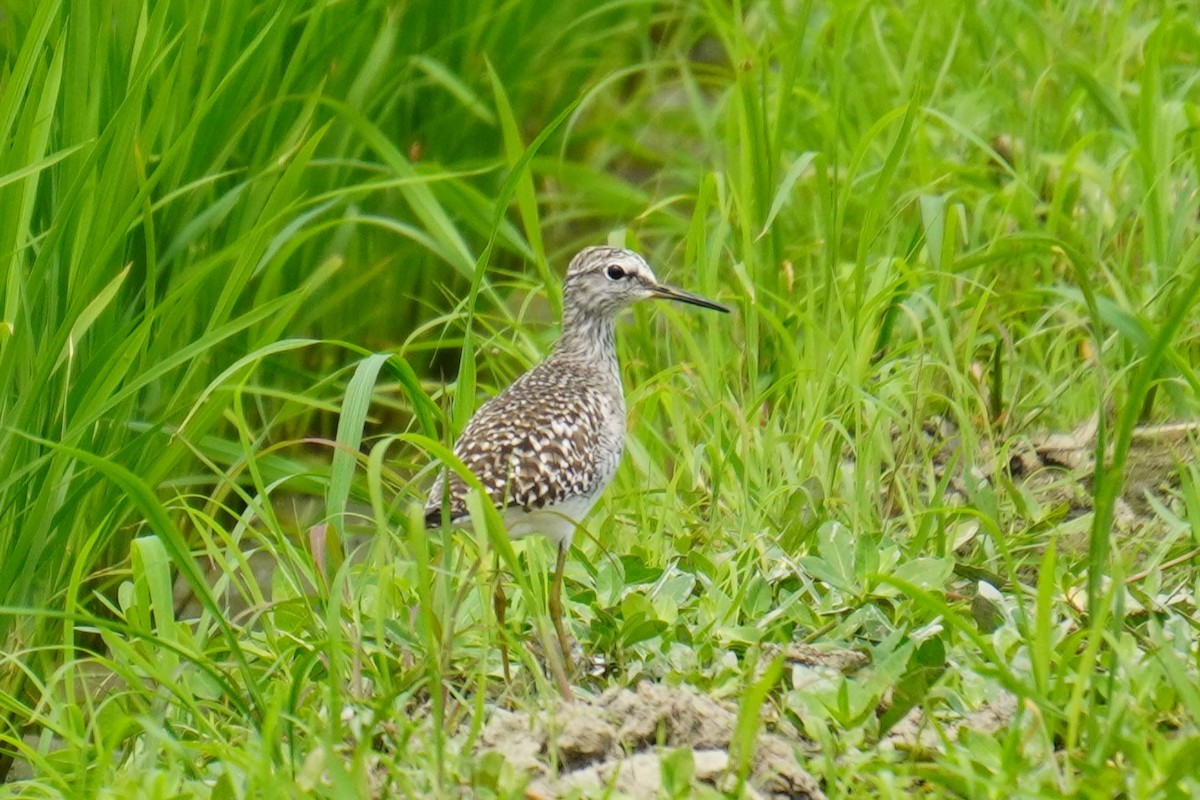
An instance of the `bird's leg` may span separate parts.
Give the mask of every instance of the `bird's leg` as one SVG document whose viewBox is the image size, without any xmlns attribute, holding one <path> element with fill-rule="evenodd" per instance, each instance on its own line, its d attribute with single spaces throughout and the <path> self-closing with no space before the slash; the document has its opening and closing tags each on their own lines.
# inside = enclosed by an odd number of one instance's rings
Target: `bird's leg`
<svg viewBox="0 0 1200 800">
<path fill-rule="evenodd" d="M 505 621 L 507 601 L 502 582 L 499 561 L 499 556 L 497 553 L 493 578 L 493 604 L 494 612 L 497 623 L 497 632 L 502 659 L 503 674 L 506 684 L 511 683 L 510 665 L 505 626 Z"/>
<path fill-rule="evenodd" d="M 561 653 L 555 653 L 552 648 L 546 653 L 555 680 L 561 695 L 567 703 L 571 703 L 574 699 L 566 671 L 570 669 L 570 653 L 569 644 L 562 620 L 561 586 L 568 545 L 560 542 L 557 562 L 548 603 L 550 613 L 559 641 Z"/>
<path fill-rule="evenodd" d="M 564 668 L 568 672 L 572 669 L 571 658 L 571 646 L 563 624 L 562 615 L 562 602 L 561 598 L 563 577 L 569 546 L 566 542 L 560 542 L 558 550 L 558 555 L 549 598 L 549 609 L 551 617 L 559 642 Z"/>
</svg>

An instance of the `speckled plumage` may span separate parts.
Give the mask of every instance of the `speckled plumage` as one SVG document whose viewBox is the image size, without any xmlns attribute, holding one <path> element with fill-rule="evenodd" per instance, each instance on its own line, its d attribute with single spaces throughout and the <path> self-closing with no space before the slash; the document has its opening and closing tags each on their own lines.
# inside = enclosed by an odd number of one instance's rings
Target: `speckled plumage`
<svg viewBox="0 0 1200 800">
<path fill-rule="evenodd" d="M 621 248 L 593 247 L 581 251 L 570 263 L 563 288 L 563 332 L 550 356 L 476 411 L 457 443 L 453 452 L 485 487 L 492 502 L 505 511 L 510 533 L 517 536 L 536 531 L 569 546 L 571 533 L 615 475 L 625 443 L 625 404 L 615 345 L 615 319 L 622 309 L 641 299 L 657 296 L 725 310 L 712 302 L 660 284 L 640 254 Z M 451 474 L 447 491 L 444 475 L 438 477 L 429 494 L 425 510 L 426 525 L 433 527 L 441 523 L 444 501 L 454 523 L 466 517 L 467 486 L 459 476 Z"/>
<path fill-rule="evenodd" d="M 620 381 L 615 374 L 579 363 L 556 350 L 547 360 L 525 374 L 475 413 L 453 451 L 488 490 L 489 498 L 497 507 L 519 512 L 507 515 L 511 529 L 522 514 L 553 508 L 574 497 L 595 500 L 612 479 L 622 454 L 625 430 L 625 405 Z M 466 517 L 467 486 L 457 474 L 450 475 L 448 505 L 452 522 Z M 426 505 L 426 524 L 435 525 L 441 523 L 444 475 L 435 482 Z M 540 531 L 558 540 L 556 531 Z"/>
<path fill-rule="evenodd" d="M 486 489 L 489 499 L 503 512 L 509 536 L 542 533 L 558 545 L 558 558 L 548 604 L 565 663 L 570 661 L 568 638 L 562 623 L 561 588 L 564 563 L 575 529 L 613 478 L 621 458 L 625 434 L 625 403 L 615 344 L 615 320 L 620 311 L 638 300 L 657 296 L 723 311 L 727 309 L 703 298 L 659 283 L 642 257 L 628 249 L 595 247 L 583 250 L 571 261 L 563 287 L 563 331 L 550 356 L 476 411 L 454 448 L 454 453 Z M 468 486 L 457 474 L 437 477 L 425 505 L 425 526 L 440 526 L 447 509 L 451 524 L 461 523 L 467 516 Z M 555 676 L 564 697 L 571 697 L 565 670 L 555 668 Z M 497 617 L 503 625 L 504 595 L 497 585 L 495 600 Z"/>
</svg>

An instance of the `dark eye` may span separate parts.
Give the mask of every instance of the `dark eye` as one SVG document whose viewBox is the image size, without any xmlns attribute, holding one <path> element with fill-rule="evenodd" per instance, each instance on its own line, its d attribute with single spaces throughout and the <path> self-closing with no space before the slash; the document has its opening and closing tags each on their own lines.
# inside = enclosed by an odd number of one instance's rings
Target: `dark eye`
<svg viewBox="0 0 1200 800">
<path fill-rule="evenodd" d="M 620 267 L 615 265 L 611 265 L 606 268 L 605 273 L 610 280 L 618 280 L 627 276 L 627 273 Z"/>
</svg>

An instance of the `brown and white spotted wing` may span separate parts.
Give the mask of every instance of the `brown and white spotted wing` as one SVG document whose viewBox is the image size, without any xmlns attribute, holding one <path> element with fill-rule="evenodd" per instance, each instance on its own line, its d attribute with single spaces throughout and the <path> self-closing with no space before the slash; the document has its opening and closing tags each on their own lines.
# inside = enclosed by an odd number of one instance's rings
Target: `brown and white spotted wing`
<svg viewBox="0 0 1200 800">
<path fill-rule="evenodd" d="M 576 497 L 594 497 L 609 483 L 620 459 L 624 436 L 624 404 L 619 385 L 611 385 L 616 376 L 554 362 L 553 357 L 524 375 L 478 410 L 454 447 L 454 453 L 481 482 L 497 508 L 519 508 L 528 512 L 549 508 Z M 444 500 L 448 505 L 452 523 L 467 517 L 467 486 L 457 474 L 449 473 L 448 489 L 445 472 L 434 482 L 425 509 L 426 526 L 435 527 L 441 523 Z"/>
</svg>

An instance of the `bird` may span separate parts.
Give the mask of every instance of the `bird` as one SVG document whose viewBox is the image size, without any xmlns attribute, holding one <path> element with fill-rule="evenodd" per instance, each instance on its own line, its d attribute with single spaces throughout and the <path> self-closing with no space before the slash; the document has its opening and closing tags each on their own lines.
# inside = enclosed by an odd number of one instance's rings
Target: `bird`
<svg viewBox="0 0 1200 800">
<path fill-rule="evenodd" d="M 626 408 L 615 337 L 617 315 L 636 302 L 652 298 L 665 299 L 726 313 L 730 309 L 709 299 L 660 282 L 644 258 L 632 250 L 607 245 L 584 248 L 569 263 L 562 288 L 562 322 L 560 336 L 547 357 L 485 403 L 473 414 L 451 451 L 479 481 L 502 516 L 510 539 L 540 533 L 558 549 L 548 602 L 548 608 L 561 652 L 561 662 L 549 659 L 560 694 L 569 701 L 573 696 L 565 673 L 570 670 L 570 644 L 562 619 L 562 579 L 574 532 L 613 479 L 625 448 Z M 468 522 L 468 486 L 459 474 L 442 470 L 433 481 L 424 509 L 425 528 L 440 528 L 446 521 L 457 528 Z M 492 598 L 499 623 L 503 628 L 506 599 L 498 582 Z M 504 672 L 508 679 L 507 648 L 502 644 Z"/>
</svg>

